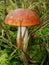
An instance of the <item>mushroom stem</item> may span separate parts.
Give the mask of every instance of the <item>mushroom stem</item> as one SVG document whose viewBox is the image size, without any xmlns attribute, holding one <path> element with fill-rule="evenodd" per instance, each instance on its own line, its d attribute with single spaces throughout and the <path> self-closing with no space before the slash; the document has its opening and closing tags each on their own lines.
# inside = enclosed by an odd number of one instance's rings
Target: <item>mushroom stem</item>
<svg viewBox="0 0 49 65">
<path fill-rule="evenodd" d="M 28 44 L 28 31 L 26 27 L 21 27 L 23 26 L 19 27 L 18 27 L 17 40 L 17 47 L 21 49 L 22 51 L 26 52 L 26 51 Z"/>
</svg>

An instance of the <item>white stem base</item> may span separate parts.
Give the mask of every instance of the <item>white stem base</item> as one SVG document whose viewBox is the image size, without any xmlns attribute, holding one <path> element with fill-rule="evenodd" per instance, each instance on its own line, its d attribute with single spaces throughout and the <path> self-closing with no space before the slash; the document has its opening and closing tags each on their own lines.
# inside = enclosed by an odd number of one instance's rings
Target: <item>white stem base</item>
<svg viewBox="0 0 49 65">
<path fill-rule="evenodd" d="M 21 27 L 21 31 L 23 40 L 23 51 L 27 51 L 26 50 L 28 43 L 28 31 L 26 27 Z M 20 47 L 20 27 L 18 27 L 17 39 L 17 46 Z M 23 39 L 24 32 L 25 34 L 24 38 Z"/>
</svg>

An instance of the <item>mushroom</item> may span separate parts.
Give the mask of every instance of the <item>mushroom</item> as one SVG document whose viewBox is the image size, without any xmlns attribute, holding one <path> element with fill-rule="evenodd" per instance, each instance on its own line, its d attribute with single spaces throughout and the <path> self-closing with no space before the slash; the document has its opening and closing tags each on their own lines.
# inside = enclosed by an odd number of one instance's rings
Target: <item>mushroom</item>
<svg viewBox="0 0 49 65">
<path fill-rule="evenodd" d="M 18 26 L 17 39 L 16 37 L 17 44 L 16 42 L 17 47 L 21 49 L 21 50 L 25 52 L 27 48 L 28 42 L 28 37 L 29 39 L 28 35 L 28 31 L 27 26 L 32 26 L 36 25 L 40 23 L 39 17 L 36 12 L 32 11 L 33 10 L 20 8 L 18 9 L 17 9 L 11 12 L 6 16 L 5 20 L 5 24 L 13 25 L 14 26 Z"/>
</svg>

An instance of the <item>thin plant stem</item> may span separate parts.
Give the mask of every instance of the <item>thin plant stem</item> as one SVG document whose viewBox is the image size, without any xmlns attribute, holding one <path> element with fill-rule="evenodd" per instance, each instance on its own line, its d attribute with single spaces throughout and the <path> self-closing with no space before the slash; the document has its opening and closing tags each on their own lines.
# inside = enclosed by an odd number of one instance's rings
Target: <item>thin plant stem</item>
<svg viewBox="0 0 49 65">
<path fill-rule="evenodd" d="M 15 6 L 14 2 L 11 0 L 9 0 L 10 3 L 13 8 L 16 8 L 17 8 L 17 4 L 16 7 Z"/>
<path fill-rule="evenodd" d="M 43 65 L 45 61 L 47 56 L 45 55 L 43 60 L 40 65 Z"/>
<path fill-rule="evenodd" d="M 0 23 L 0 28 L 2 28 L 6 34 L 9 40 L 11 41 L 6 29 L 6 28 L 4 24 L 5 23 Z"/>
<path fill-rule="evenodd" d="M 17 1 L 15 0 L 14 1 L 16 5 L 16 8 L 18 8 Z"/>
<path fill-rule="evenodd" d="M 44 27 L 45 27 L 45 26 L 49 21 L 49 20 L 46 21 L 38 26 L 37 29 L 33 30 L 29 35 L 29 38 L 31 34 L 32 36 L 32 32 L 34 35 L 35 32 Z"/>
<path fill-rule="evenodd" d="M 6 0 L 4 0 L 4 7 L 5 15 L 7 15 L 7 9 L 5 8 L 7 8 L 6 4 Z"/>
<path fill-rule="evenodd" d="M 11 47 L 12 45 L 12 43 L 7 40 L 7 39 L 2 36 L 0 36 L 0 38 L 1 38 L 6 41 L 9 46 L 9 43 Z"/>
<path fill-rule="evenodd" d="M 7 39 L 1 36 L 0 37 L 1 39 L 5 40 L 7 44 L 11 47 L 14 47 L 16 49 L 18 48 L 14 45 Z"/>
</svg>

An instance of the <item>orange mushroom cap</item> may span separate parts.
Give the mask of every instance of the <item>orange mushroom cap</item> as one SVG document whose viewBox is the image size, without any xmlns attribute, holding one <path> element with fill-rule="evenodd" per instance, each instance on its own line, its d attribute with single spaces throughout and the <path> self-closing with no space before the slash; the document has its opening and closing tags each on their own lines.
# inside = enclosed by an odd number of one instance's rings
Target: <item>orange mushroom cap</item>
<svg viewBox="0 0 49 65">
<path fill-rule="evenodd" d="M 39 24 L 40 22 L 39 15 L 38 17 L 37 13 L 29 9 L 27 9 L 19 8 L 21 9 L 17 9 L 8 14 L 5 19 L 5 23 L 10 25 L 19 26 L 33 26 Z"/>
</svg>

